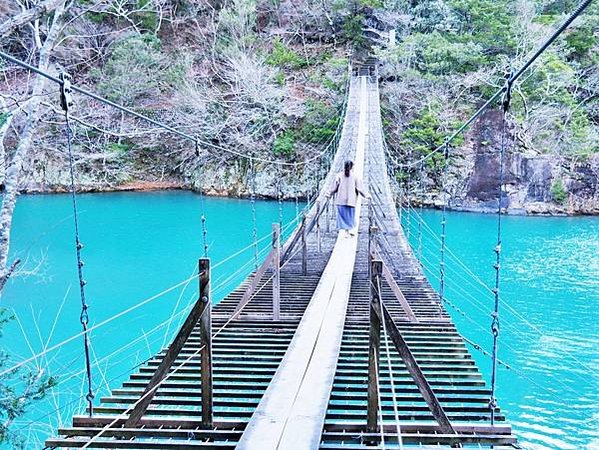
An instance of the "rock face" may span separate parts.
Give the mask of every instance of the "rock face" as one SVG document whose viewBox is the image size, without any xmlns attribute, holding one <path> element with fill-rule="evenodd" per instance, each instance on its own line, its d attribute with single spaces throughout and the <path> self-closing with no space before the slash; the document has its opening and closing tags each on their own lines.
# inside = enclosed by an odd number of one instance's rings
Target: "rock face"
<svg viewBox="0 0 599 450">
<path fill-rule="evenodd" d="M 557 157 L 553 155 L 525 154 L 514 147 L 512 132 L 508 130 L 506 142 L 503 182 L 503 201 L 502 206 L 508 213 L 533 214 L 599 214 L 599 153 L 585 159 Z M 451 161 L 452 173 L 450 178 L 451 206 L 457 209 L 485 211 L 497 211 L 501 141 L 501 113 L 497 111 L 489 111 L 480 119 L 467 136 L 467 141 L 462 148 L 458 150 L 459 156 Z"/>
</svg>

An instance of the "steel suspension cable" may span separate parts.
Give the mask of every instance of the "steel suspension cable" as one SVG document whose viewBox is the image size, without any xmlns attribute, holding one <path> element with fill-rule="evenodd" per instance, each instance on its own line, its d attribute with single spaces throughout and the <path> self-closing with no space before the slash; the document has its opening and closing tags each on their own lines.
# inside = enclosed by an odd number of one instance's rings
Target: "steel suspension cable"
<svg viewBox="0 0 599 450">
<path fill-rule="evenodd" d="M 493 337 L 492 333 L 488 328 L 481 325 L 480 321 L 474 320 L 454 303 L 445 295 L 445 303 L 467 320 L 475 327 L 479 329 L 486 334 Z M 486 316 L 487 312 L 486 306 L 459 284 L 455 284 L 455 288 L 466 300 L 471 299 L 471 304 L 476 307 L 476 309 Z M 423 255 L 423 263 L 428 267 L 434 267 L 436 263 L 430 261 L 427 257 Z M 561 385 L 564 389 L 573 393 L 577 392 L 560 380 L 556 382 Z M 520 332 L 519 332 L 517 327 L 513 327 L 513 330 L 516 334 L 525 339 L 530 338 Z M 506 342 L 504 342 L 504 346 L 515 353 L 518 353 L 517 349 Z M 431 246 L 426 246 L 430 253 L 437 253 Z M 430 275 L 436 280 L 439 281 L 439 277 L 437 276 L 431 271 Z M 499 365 L 507 365 L 498 358 L 497 360 Z M 522 379 L 530 379 L 526 375 L 521 374 Z M 585 378 L 576 376 L 581 380 L 585 382 Z M 508 367 L 517 373 L 513 366 Z M 488 355 L 492 356 L 491 351 Z M 465 281 L 469 281 L 467 279 L 463 278 Z M 439 241 L 438 237 L 434 236 Z M 544 389 L 549 392 L 545 387 Z"/>
<path fill-rule="evenodd" d="M 148 396 L 153 394 L 162 384 L 175 374 L 186 364 L 202 351 L 205 345 L 203 345 L 182 362 L 178 365 L 170 370 L 154 387 L 140 397 L 136 402 L 132 404 L 123 412 L 117 415 L 117 416 L 114 420 L 103 427 L 99 432 L 92 435 L 90 440 L 85 443 L 81 448 L 83 449 L 87 448 L 120 420 L 126 418 L 128 413 L 133 409 Z M 229 318 L 212 336 L 213 339 L 221 333 L 231 322 L 238 314 L 232 314 Z M 252 296 L 253 299 L 268 283 L 274 276 L 274 273 Z M 281 265 L 281 269 L 287 265 L 290 262 L 291 258 Z M 300 249 L 298 247 L 293 254 L 292 257 L 299 253 Z M 208 309 L 207 307 L 198 320 L 199 322 Z M 249 304 L 249 302 L 242 307 L 240 311 Z"/>
<path fill-rule="evenodd" d="M 283 175 L 282 171 L 282 167 L 278 166 L 279 167 L 279 171 L 277 179 L 277 196 L 278 204 L 279 222 L 279 226 L 282 234 L 283 226 L 283 204 L 282 183 L 282 179 Z"/>
<path fill-rule="evenodd" d="M 406 200 L 408 212 L 406 216 L 407 226 L 407 235 L 406 237 L 409 243 L 410 239 L 411 217 L 410 211 L 411 205 L 411 201 L 410 197 L 411 191 L 411 172 L 410 167 L 406 167 Z M 408 153 L 408 161 L 412 161 L 412 151 L 410 146 Z"/>
<path fill-rule="evenodd" d="M 81 305 L 80 321 L 83 330 L 84 350 L 85 361 L 87 377 L 87 390 L 86 399 L 88 403 L 90 416 L 93 416 L 93 400 L 94 398 L 92 374 L 90 356 L 90 346 L 88 325 L 89 321 L 88 306 L 86 301 L 85 290 L 86 282 L 83 277 L 83 269 L 84 263 L 82 259 L 81 252 L 83 248 L 80 238 L 76 192 L 74 169 L 74 160 L 72 148 L 72 132 L 69 120 L 69 108 L 73 104 L 71 96 L 70 79 L 64 72 L 59 75 L 61 80 L 60 101 L 64 113 L 70 176 L 71 199 L 72 203 L 77 267 Z"/>
</svg>

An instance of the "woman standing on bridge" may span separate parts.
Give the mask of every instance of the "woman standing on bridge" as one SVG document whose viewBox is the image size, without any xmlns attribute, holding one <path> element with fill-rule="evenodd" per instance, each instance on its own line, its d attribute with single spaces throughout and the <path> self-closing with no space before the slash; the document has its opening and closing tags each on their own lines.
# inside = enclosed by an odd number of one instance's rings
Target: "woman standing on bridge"
<svg viewBox="0 0 599 450">
<path fill-rule="evenodd" d="M 358 195 L 362 195 L 365 198 L 369 198 L 363 189 L 362 182 L 353 172 L 353 162 L 349 160 L 344 162 L 344 171 L 337 174 L 330 193 L 331 196 L 337 194 L 335 202 L 337 206 L 337 227 L 345 231 L 346 235 L 354 235 L 353 229 L 355 226 L 355 211 Z"/>
</svg>

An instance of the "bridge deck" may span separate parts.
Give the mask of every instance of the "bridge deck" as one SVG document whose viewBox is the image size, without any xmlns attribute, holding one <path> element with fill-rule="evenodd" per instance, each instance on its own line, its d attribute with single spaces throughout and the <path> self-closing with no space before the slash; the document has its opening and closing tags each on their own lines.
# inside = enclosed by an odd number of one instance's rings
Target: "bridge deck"
<svg viewBox="0 0 599 450">
<path fill-rule="evenodd" d="M 302 275 L 302 255 L 294 254 L 281 270 L 281 320 L 272 321 L 272 286 L 269 273 L 263 277 L 256 293 L 237 319 L 229 320 L 246 287 L 248 280 L 213 308 L 213 351 L 214 429 L 201 427 L 200 355 L 189 358 L 199 349 L 199 329 L 195 329 L 173 366 L 177 368 L 161 386 L 137 428 L 124 428 L 127 409 L 138 400 L 165 352 L 161 352 L 95 408 L 93 417 L 75 415 L 72 426 L 63 428 L 45 443 L 50 447 L 123 448 L 138 449 L 227 449 L 238 448 L 281 449 L 319 448 L 334 449 L 371 448 L 399 448 L 384 335 L 381 344 L 380 391 L 384 433 L 370 434 L 366 432 L 369 329 L 368 218 L 376 217 L 393 282 L 382 281 L 382 298 L 417 361 L 464 446 L 495 445 L 495 449 L 517 442 L 500 412 L 495 426 L 489 426 L 489 391 L 463 341 L 403 238 L 386 172 L 379 108 L 378 85 L 364 76 L 352 78 L 343 132 L 331 173 L 324 182 L 321 203 L 333 177 L 347 157 L 356 158 L 356 144 L 365 139 L 364 181 L 373 198 L 373 207 L 361 209 L 358 238 L 340 242 L 333 225 L 333 215 L 326 212 L 321 217 L 320 233 L 312 232 L 307 237 L 309 263 L 307 275 Z M 443 434 L 394 346 L 389 342 L 403 446 L 407 447 L 448 446 L 456 442 L 456 436 Z M 330 263 L 353 267 L 348 276 L 330 278 Z M 411 320 L 393 291 L 399 287 L 417 320 Z M 335 292 L 336 314 L 327 314 L 326 296 Z M 335 291 L 334 284 L 340 278 L 347 288 Z M 315 352 L 326 361 L 310 357 Z M 366 125 L 359 129 L 361 115 Z"/>
</svg>

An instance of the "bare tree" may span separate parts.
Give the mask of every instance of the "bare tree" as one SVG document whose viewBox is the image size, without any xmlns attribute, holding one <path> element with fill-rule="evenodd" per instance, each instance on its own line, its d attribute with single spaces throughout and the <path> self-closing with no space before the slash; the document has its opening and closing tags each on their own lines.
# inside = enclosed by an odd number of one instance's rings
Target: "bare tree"
<svg viewBox="0 0 599 450">
<path fill-rule="evenodd" d="M 2 289 L 8 279 L 14 271 L 19 261 L 17 260 L 9 264 L 8 260 L 10 244 L 10 237 L 14 210 L 19 192 L 19 187 L 23 166 L 29 153 L 34 135 L 40 116 L 40 105 L 47 80 L 41 76 L 36 76 L 33 82 L 31 96 L 24 106 L 25 119 L 23 127 L 18 137 L 18 143 L 6 170 L 4 182 L 4 194 L 2 206 L 0 210 L 0 289 Z M 39 51 L 38 69 L 46 71 L 50 68 L 50 55 L 61 29 L 63 18 L 65 13 L 71 5 L 62 2 L 57 5 L 48 30 Z M 35 27 L 35 41 L 41 43 L 42 39 L 39 27 Z"/>
</svg>

